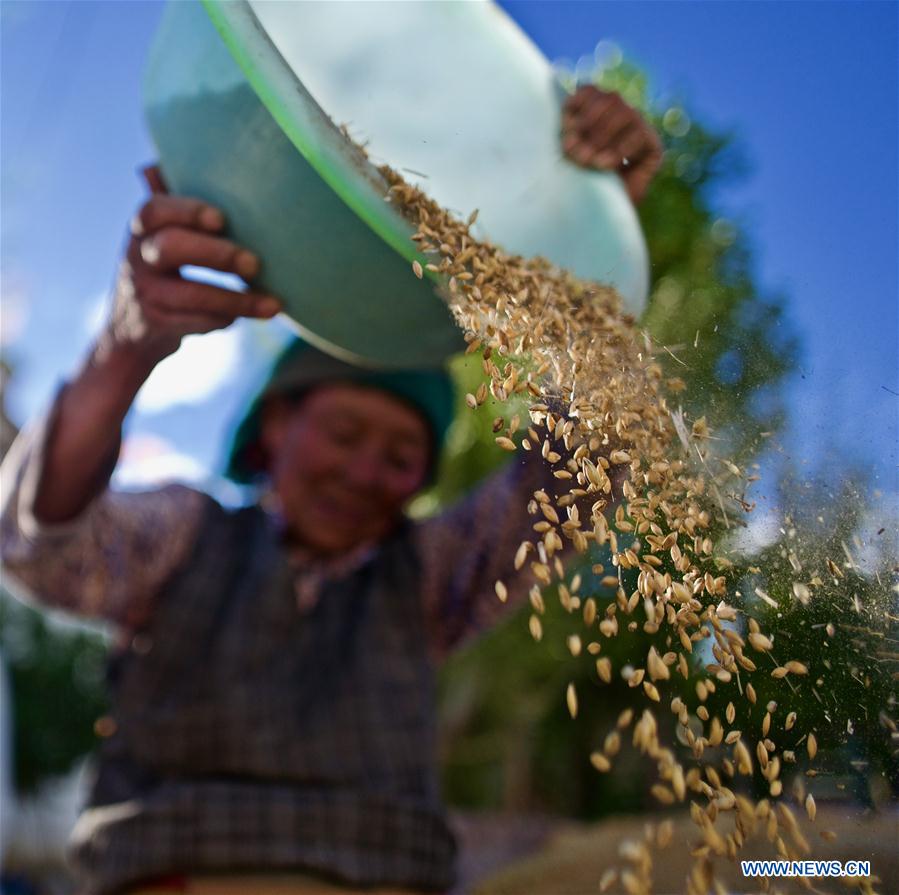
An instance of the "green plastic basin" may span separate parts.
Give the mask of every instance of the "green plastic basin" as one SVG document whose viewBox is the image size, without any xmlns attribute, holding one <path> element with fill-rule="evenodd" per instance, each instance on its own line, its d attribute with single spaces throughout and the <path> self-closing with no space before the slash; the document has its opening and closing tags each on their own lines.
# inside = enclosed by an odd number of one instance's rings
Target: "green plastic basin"
<svg viewBox="0 0 899 895">
<path fill-rule="evenodd" d="M 646 248 L 634 211 L 616 175 L 585 171 L 562 158 L 558 143 L 560 96 L 550 65 L 507 15 L 489 2 L 247 2 L 243 0 L 175 1 L 167 7 L 150 53 L 145 82 L 145 110 L 165 178 L 173 191 L 206 199 L 225 210 L 231 237 L 261 255 L 260 287 L 279 296 L 308 339 L 335 354 L 358 363 L 398 366 L 437 364 L 462 346 L 460 334 L 429 279 L 418 281 L 410 267 L 416 253 L 410 226 L 385 199 L 387 186 L 375 166 L 386 161 L 444 205 L 464 216 L 479 208 L 475 232 L 521 255 L 541 254 L 581 276 L 617 286 L 632 313 L 641 313 L 649 283 Z M 370 163 L 337 126 L 342 125 L 368 149 Z"/>
</svg>

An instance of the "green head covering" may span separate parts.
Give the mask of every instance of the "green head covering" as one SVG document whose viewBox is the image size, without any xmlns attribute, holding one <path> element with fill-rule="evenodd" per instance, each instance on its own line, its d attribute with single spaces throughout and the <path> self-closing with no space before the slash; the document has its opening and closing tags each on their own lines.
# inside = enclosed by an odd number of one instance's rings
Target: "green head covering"
<svg viewBox="0 0 899 895">
<path fill-rule="evenodd" d="M 228 456 L 225 475 L 238 484 L 252 484 L 264 471 L 260 440 L 262 409 L 266 399 L 277 396 L 298 396 L 318 385 L 335 382 L 346 382 L 385 391 L 413 407 L 425 419 L 431 432 L 434 451 L 431 467 L 432 472 L 453 416 L 454 396 L 450 378 L 444 369 L 382 370 L 356 367 L 322 352 L 300 339 L 295 339 L 281 352 L 266 383 L 253 401 L 236 429 Z"/>
</svg>

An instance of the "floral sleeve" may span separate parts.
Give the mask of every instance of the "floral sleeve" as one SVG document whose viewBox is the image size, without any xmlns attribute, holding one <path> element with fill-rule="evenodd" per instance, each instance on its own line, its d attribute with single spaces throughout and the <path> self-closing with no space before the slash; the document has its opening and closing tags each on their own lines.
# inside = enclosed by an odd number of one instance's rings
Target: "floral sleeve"
<svg viewBox="0 0 899 895">
<path fill-rule="evenodd" d="M 518 572 L 514 567 L 514 558 L 521 541 L 536 537 L 532 527 L 537 519 L 528 513 L 527 506 L 536 489 L 552 487 L 549 467 L 537 456 L 518 454 L 503 470 L 447 511 L 416 525 L 416 535 L 423 580 L 423 597 L 434 653 L 440 658 L 461 641 L 492 626 L 511 608 L 520 604 L 533 580 L 528 562 Z M 502 580 L 509 592 L 505 603 L 498 598 L 495 588 L 496 580 Z"/>
<path fill-rule="evenodd" d="M 4 584 L 48 606 L 110 621 L 131 630 L 143 623 L 162 584 L 186 559 L 197 534 L 204 503 L 212 498 L 185 486 L 172 485 L 153 491 L 130 493 L 104 489 L 75 520 L 46 526 L 34 517 L 33 505 L 42 468 L 45 444 L 53 419 L 53 412 L 21 433 L 4 460 L 0 474 L 0 555 L 4 568 Z M 108 465 L 110 473 L 116 458 L 112 457 Z"/>
</svg>

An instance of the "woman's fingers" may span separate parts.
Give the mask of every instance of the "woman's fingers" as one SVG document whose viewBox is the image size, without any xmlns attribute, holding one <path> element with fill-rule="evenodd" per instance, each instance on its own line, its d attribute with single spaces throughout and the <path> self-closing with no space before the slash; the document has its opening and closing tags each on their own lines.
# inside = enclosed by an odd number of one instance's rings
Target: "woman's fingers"
<svg viewBox="0 0 899 895">
<path fill-rule="evenodd" d="M 575 90 L 575 92 L 566 98 L 563 109 L 563 115 L 571 114 L 579 112 L 589 98 L 590 94 L 589 88 L 583 85 Z"/>
<path fill-rule="evenodd" d="M 588 85 L 578 88 L 577 92 L 566 101 L 562 113 L 563 131 L 573 130 L 583 134 L 595 128 L 607 117 L 615 114 L 622 108 L 629 109 L 618 94 L 602 91 L 595 87 Z"/>
<path fill-rule="evenodd" d="M 638 129 L 642 130 L 642 122 L 636 117 L 636 113 L 628 107 L 617 106 L 599 119 L 597 123 L 582 130 L 582 138 L 593 146 L 598 151 L 609 150 L 618 152 L 620 143 L 626 134 L 632 130 Z"/>
<path fill-rule="evenodd" d="M 232 320 L 238 317 L 269 318 L 280 312 L 281 304 L 275 297 L 252 292 L 240 293 L 198 282 L 175 278 L 154 278 L 141 289 L 143 303 L 162 315 L 180 318 L 181 324 L 190 319 L 209 317 Z"/>
<path fill-rule="evenodd" d="M 628 164 L 634 165 L 651 152 L 653 147 L 644 129 L 634 126 L 624 132 L 618 140 L 617 148 L 622 158 L 627 160 Z"/>
<path fill-rule="evenodd" d="M 258 274 L 260 265 L 258 258 L 252 253 L 229 240 L 181 227 L 169 226 L 139 240 L 141 260 L 151 268 L 164 273 L 176 273 L 181 266 L 190 265 L 207 268 L 227 273 L 233 273 L 249 281 Z"/>
<path fill-rule="evenodd" d="M 166 195 L 155 195 L 143 205 L 132 220 L 131 227 L 132 235 L 140 237 L 149 235 L 171 226 L 197 229 L 208 232 L 219 232 L 224 226 L 224 216 L 220 210 L 200 200 L 186 197 Z"/>
<path fill-rule="evenodd" d="M 576 138 L 571 149 L 568 152 L 569 157 L 578 164 L 582 166 L 588 167 L 595 164 L 594 158 L 595 154 L 594 148 L 588 143 L 578 138 Z"/>
<path fill-rule="evenodd" d="M 142 174 L 152 194 L 161 194 L 168 193 L 168 188 L 158 165 L 152 164 L 143 169 Z"/>
<path fill-rule="evenodd" d="M 635 127 L 623 134 L 618 143 L 618 150 L 622 159 L 619 170 L 631 199 L 636 203 L 642 199 L 650 183 L 660 167 L 663 155 L 663 148 L 660 140 L 651 128 Z"/>
<path fill-rule="evenodd" d="M 142 172 L 153 195 L 140 209 L 131 222 L 132 235 L 117 279 L 112 326 L 132 341 L 157 342 L 176 347 L 182 336 L 194 333 L 205 333 L 226 327 L 239 317 L 270 318 L 282 310 L 280 301 L 272 296 L 251 292 L 239 292 L 182 278 L 179 268 L 189 265 L 237 275 L 248 281 L 259 273 L 260 260 L 251 252 L 220 235 L 226 223 L 221 211 L 203 200 L 169 194 L 159 169 L 154 166 Z"/>
<path fill-rule="evenodd" d="M 576 95 L 584 94 L 585 101 L 573 110 L 566 106 L 565 119 L 579 130 L 588 130 L 596 125 L 607 115 L 613 112 L 619 99 L 617 95 L 583 88 Z"/>
<path fill-rule="evenodd" d="M 174 335 L 180 338 L 186 335 L 201 334 L 225 328 L 233 323 L 236 318 L 228 315 L 214 314 L 193 314 L 171 311 L 165 308 L 151 305 L 145 305 L 145 320 L 157 331 L 163 331 Z"/>
<path fill-rule="evenodd" d="M 659 147 L 657 150 L 652 150 L 627 168 L 624 177 L 626 187 L 632 201 L 636 203 L 641 201 L 661 165 L 662 151 Z"/>
<path fill-rule="evenodd" d="M 585 143 L 594 149 L 589 163 L 595 167 L 607 170 L 617 170 L 622 173 L 626 173 L 630 165 L 634 163 L 648 151 L 644 134 L 634 126 L 629 126 L 619 133 L 612 135 L 612 139 L 600 141 L 588 138 Z"/>
<path fill-rule="evenodd" d="M 584 166 L 617 171 L 622 177 L 632 199 L 637 202 L 643 195 L 660 165 L 662 157 L 662 146 L 657 134 L 641 115 L 616 94 L 608 93 L 589 85 L 582 87 L 567 101 L 563 110 L 562 149 L 572 160 Z"/>
</svg>

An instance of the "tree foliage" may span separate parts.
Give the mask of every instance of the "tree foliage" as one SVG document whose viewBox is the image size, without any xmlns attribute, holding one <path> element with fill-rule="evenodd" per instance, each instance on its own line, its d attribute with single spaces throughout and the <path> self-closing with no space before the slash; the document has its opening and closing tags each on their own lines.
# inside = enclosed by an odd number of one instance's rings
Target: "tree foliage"
<svg viewBox="0 0 899 895">
<path fill-rule="evenodd" d="M 62 624 L 0 591 L 0 647 L 10 680 L 12 729 L 13 778 L 17 791 L 27 793 L 36 789 L 44 779 L 67 773 L 79 758 L 88 753 L 95 743 L 94 725 L 105 709 L 103 675 L 106 658 L 106 644 L 97 633 Z"/>
</svg>

